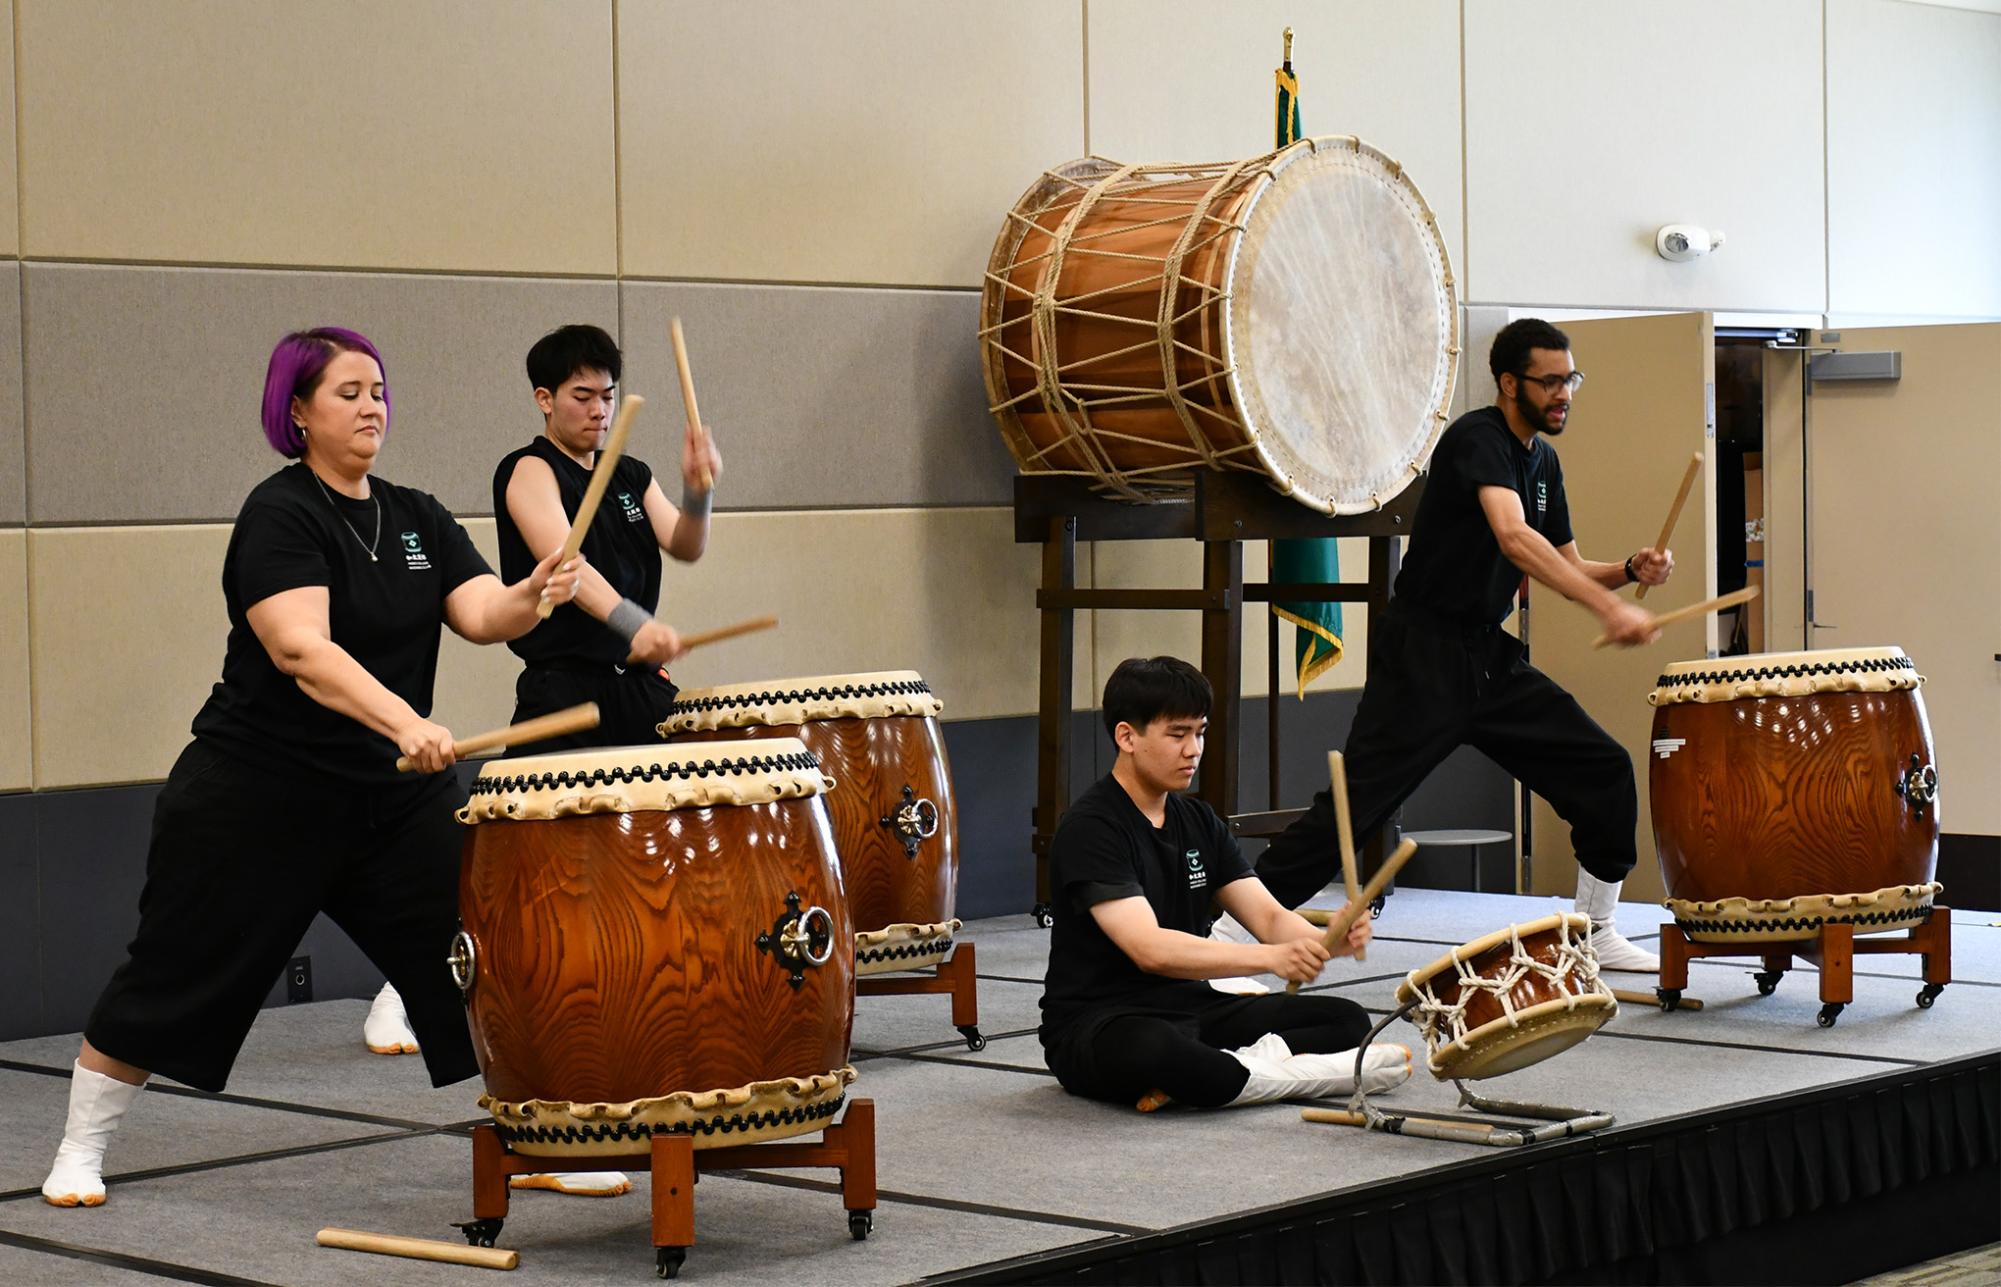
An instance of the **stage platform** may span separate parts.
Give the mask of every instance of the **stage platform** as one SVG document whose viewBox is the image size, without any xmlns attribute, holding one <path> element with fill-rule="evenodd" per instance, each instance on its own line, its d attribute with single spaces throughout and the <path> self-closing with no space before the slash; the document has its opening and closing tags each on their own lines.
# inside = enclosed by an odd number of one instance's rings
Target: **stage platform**
<svg viewBox="0 0 2001 1287">
<path fill-rule="evenodd" d="M 1067 1097 L 1044 1068 L 1034 1031 L 1048 936 L 1025 916 L 975 922 L 984 1052 L 966 1051 L 939 996 L 862 998 L 855 1027 L 856 1094 L 877 1105 L 879 1205 L 871 1238 L 851 1242 L 831 1172 L 738 1172 L 705 1176 L 696 1196 L 696 1241 L 680 1277 L 698 1283 L 983 1281 L 1648 1280 L 1670 1261 L 1683 1281 L 1841 1281 L 2001 1239 L 2001 1200 L 1994 1199 L 2001 1088 L 2001 912 L 1953 912 L 1954 980 L 1930 1011 L 1916 1008 L 1916 957 L 1859 958 L 1854 1000 L 1833 1028 L 1817 1027 L 1816 977 L 1803 967 L 1761 998 L 1744 962 L 1696 961 L 1688 991 L 1706 1010 L 1671 1014 L 1631 1005 L 1583 1046 L 1483 1087 L 1498 1095 L 1614 1112 L 1616 1128 L 1580 1139 L 1509 1151 L 1302 1123 L 1296 1105 L 1145 1115 Z M 487 1271 L 321 1249 L 312 1240 L 323 1225 L 450 1240 L 471 1213 L 469 1129 L 480 1121 L 477 1081 L 433 1091 L 415 1057 L 374 1057 L 359 1042 L 365 1001 L 334 1001 L 265 1011 L 222 1097 L 159 1083 L 135 1104 L 109 1155 L 110 1204 L 90 1211 L 48 1208 L 35 1192 L 61 1135 L 74 1035 L 0 1044 L 0 1281 L 45 1284 L 147 1281 L 418 1284 L 479 1281 Z M 498 1244 L 522 1254 L 507 1283 L 639 1282 L 654 1277 L 645 1179 L 615 1200 L 518 1192 Z M 1550 899 L 1404 889 L 1391 899 L 1366 963 L 1337 962 L 1320 986 L 1386 1014 L 1396 981 L 1462 942 L 1560 908 Z M 1745 1236 L 1788 1226 L 1815 1249 L 1775 1274 Z M 1453 1090 L 1422 1071 L 1383 1106 L 1453 1108 Z M 1621 924 L 1642 939 L 1665 913 L 1629 904 Z M 1415 1030 L 1398 1024 L 1386 1036 L 1417 1046 Z"/>
</svg>

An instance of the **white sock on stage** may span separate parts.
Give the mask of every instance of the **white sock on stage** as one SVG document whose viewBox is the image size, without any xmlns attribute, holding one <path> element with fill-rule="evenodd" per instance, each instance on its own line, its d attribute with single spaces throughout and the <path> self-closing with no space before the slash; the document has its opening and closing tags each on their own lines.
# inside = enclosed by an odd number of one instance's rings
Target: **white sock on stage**
<svg viewBox="0 0 2001 1287">
<path fill-rule="evenodd" d="M 1574 909 L 1588 917 L 1592 925 L 1592 940 L 1600 970 L 1659 973 L 1660 958 L 1628 940 L 1617 930 L 1615 918 L 1617 903 L 1623 882 L 1603 882 L 1581 867 L 1578 871 Z"/>
<path fill-rule="evenodd" d="M 1223 913 L 1213 922 L 1209 937 L 1212 941 L 1253 945 L 1259 941 L 1228 913 Z M 1210 986 L 1220 992 L 1237 995 L 1263 995 L 1271 992 L 1268 986 L 1251 977 L 1227 977 L 1208 980 Z"/>
<path fill-rule="evenodd" d="M 102 1205 L 106 1199 L 101 1170 L 107 1146 L 121 1119 L 142 1088 L 84 1068 L 79 1061 L 73 1068 L 65 1135 L 41 1191 L 48 1204 L 66 1207 Z"/>
<path fill-rule="evenodd" d="M 535 1189 L 552 1191 L 573 1196 L 604 1197 L 618 1196 L 630 1191 L 632 1187 L 630 1179 L 623 1172 L 580 1172 L 576 1173 L 539 1173 L 512 1177 L 510 1187 L 519 1190 Z"/>
<path fill-rule="evenodd" d="M 1230 1106 L 1266 1103 L 1293 1098 L 1324 1098 L 1351 1095 L 1356 1087 L 1354 1073 L 1356 1054 L 1354 1050 L 1329 1054 L 1291 1053 L 1274 1033 L 1250 1047 L 1229 1051 L 1250 1073 L 1245 1085 Z M 1401 1085 L 1411 1074 L 1411 1054 L 1406 1047 L 1393 1043 L 1371 1044 L 1363 1061 L 1363 1080 L 1372 1094 Z M 1276 1043 L 1275 1050 L 1287 1052 L 1274 1058 L 1274 1047 L 1267 1043 Z"/>
<path fill-rule="evenodd" d="M 409 1023 L 401 997 L 390 984 L 385 983 L 374 999 L 364 1023 L 364 1041 L 372 1052 L 385 1056 L 419 1052 L 419 1043 Z"/>
</svg>

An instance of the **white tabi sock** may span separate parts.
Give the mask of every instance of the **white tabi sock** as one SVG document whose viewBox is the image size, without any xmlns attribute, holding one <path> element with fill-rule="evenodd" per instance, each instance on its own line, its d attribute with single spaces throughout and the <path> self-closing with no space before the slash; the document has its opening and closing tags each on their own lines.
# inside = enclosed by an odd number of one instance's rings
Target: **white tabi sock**
<svg viewBox="0 0 2001 1287">
<path fill-rule="evenodd" d="M 46 1202 L 65 1207 L 102 1205 L 106 1197 L 102 1176 L 103 1159 L 109 1142 L 123 1116 L 144 1085 L 133 1085 L 85 1068 L 78 1061 L 73 1068 L 65 1136 L 41 1190 Z"/>
</svg>

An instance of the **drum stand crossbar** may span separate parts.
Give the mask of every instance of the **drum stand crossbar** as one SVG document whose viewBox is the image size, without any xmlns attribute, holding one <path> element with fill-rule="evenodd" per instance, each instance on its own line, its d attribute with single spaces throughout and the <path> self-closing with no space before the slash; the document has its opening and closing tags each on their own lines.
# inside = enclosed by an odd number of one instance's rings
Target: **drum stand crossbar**
<svg viewBox="0 0 2001 1287">
<path fill-rule="evenodd" d="M 1582 1134 L 1614 1125 L 1615 1119 L 1611 1113 L 1487 1098 L 1472 1091 L 1461 1078 L 1451 1079 L 1459 1094 L 1459 1107 L 1473 1113 L 1382 1111 L 1370 1100 L 1362 1072 L 1366 1051 L 1393 1022 L 1406 1017 L 1419 1003 L 1413 999 L 1378 1022 L 1357 1051 L 1355 1075 L 1357 1088 L 1350 1100 L 1348 1110 L 1306 1109 L 1301 1115 L 1308 1121 L 1360 1126 L 1389 1133 L 1500 1147 L 1518 1147 Z"/>
<path fill-rule="evenodd" d="M 1661 969 L 1657 996 L 1664 1010 L 1673 1010 L 1688 982 L 1688 961 L 1708 957 L 1761 957 L 1764 970 L 1753 974 L 1760 996 L 1771 996 L 1796 956 L 1813 962 L 1819 971 L 1819 1027 L 1832 1027 L 1843 1008 L 1854 1000 L 1853 971 L 1855 955 L 1886 954 L 1916 954 L 1922 958 L 1922 981 L 1915 1004 L 1927 1010 L 1951 980 L 1950 908 L 1936 904 L 1925 913 L 1925 920 L 1904 935 L 1857 937 L 1853 924 L 1825 922 L 1808 939 L 1747 943 L 1694 941 L 1673 921 L 1662 925 L 1660 944 Z"/>
<path fill-rule="evenodd" d="M 925 994 L 951 994 L 951 1020 L 970 1051 L 978 1052 L 986 1048 L 987 1040 L 978 1029 L 977 980 L 974 943 L 957 942 L 948 959 L 940 962 L 932 974 L 889 975 L 862 975 L 855 980 L 857 996 Z"/>
<path fill-rule="evenodd" d="M 823 1129 L 820 1142 L 779 1142 L 696 1149 L 691 1135 L 661 1133 L 651 1136 L 648 1151 L 611 1156 L 555 1157 L 522 1155 L 509 1149 L 491 1122 L 473 1129 L 474 1220 L 458 1224 L 470 1245 L 492 1247 L 509 1212 L 509 1177 L 551 1171 L 647 1170 L 651 1178 L 651 1226 L 658 1277 L 676 1278 L 694 1240 L 694 1191 L 701 1171 L 829 1167 L 839 1171 L 850 1236 L 859 1242 L 870 1234 L 877 1199 L 874 1107 L 871 1099 L 850 1099 L 841 1122 Z"/>
</svg>

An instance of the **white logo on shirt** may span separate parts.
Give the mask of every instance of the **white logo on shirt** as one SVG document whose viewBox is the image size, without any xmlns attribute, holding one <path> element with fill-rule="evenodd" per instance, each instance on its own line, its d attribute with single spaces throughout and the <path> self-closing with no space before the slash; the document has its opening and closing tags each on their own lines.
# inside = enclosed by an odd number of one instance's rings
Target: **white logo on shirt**
<svg viewBox="0 0 2001 1287">
<path fill-rule="evenodd" d="M 406 531 L 400 535 L 406 558 L 407 569 L 413 571 L 428 570 L 432 567 L 428 557 L 422 549 L 419 533 L 415 531 Z"/>
<path fill-rule="evenodd" d="M 1199 851 L 1191 848 L 1185 854 L 1188 870 L 1188 888 L 1192 891 L 1206 888 L 1208 884 L 1208 876 Z"/>
</svg>

